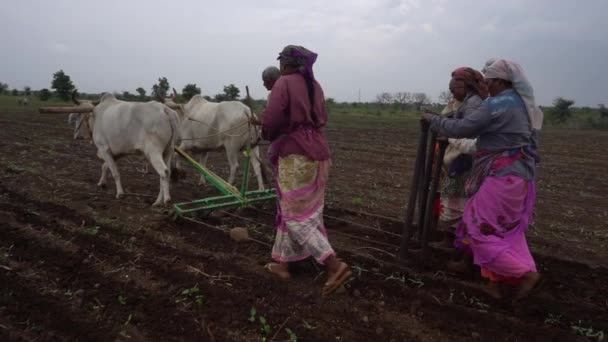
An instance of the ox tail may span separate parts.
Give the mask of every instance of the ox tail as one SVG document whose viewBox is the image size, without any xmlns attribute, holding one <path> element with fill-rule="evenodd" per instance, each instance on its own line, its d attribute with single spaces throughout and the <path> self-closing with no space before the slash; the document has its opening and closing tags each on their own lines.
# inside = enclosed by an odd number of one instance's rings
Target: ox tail
<svg viewBox="0 0 608 342">
<path fill-rule="evenodd" d="M 172 133 L 171 142 L 173 146 L 178 146 L 181 142 L 181 136 L 179 126 L 179 122 L 180 120 L 178 114 L 174 111 L 169 108 L 165 107 L 164 109 L 165 113 L 168 117 L 170 122 Z"/>
<path fill-rule="evenodd" d="M 256 146 L 260 143 L 261 139 L 261 126 L 253 125 L 249 124 L 248 134 L 249 138 L 248 136 L 249 141 L 247 142 L 251 144 L 251 148 Z M 246 107 L 243 112 L 245 116 L 248 120 L 253 117 L 255 118 L 256 116 L 250 108 L 251 107 Z"/>
<path fill-rule="evenodd" d="M 175 181 L 179 175 L 177 170 L 175 166 L 175 159 L 174 148 L 179 146 L 181 142 L 181 134 L 179 125 L 180 121 L 178 114 L 173 110 L 167 107 L 164 107 L 164 111 L 169 119 L 170 124 L 172 132 L 170 143 L 168 143 L 163 154 L 166 156 L 168 155 L 173 156 L 169 159 L 171 164 L 166 166 L 170 169 L 170 175 L 171 179 Z"/>
</svg>

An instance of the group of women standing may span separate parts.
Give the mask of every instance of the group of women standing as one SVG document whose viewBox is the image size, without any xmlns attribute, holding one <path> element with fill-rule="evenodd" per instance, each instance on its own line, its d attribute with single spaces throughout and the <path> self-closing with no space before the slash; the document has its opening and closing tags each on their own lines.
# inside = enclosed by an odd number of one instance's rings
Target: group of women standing
<svg viewBox="0 0 608 342">
<path fill-rule="evenodd" d="M 454 247 L 480 267 L 482 276 L 490 281 L 484 290 L 495 298 L 502 298 L 500 283 L 519 286 L 514 299 L 524 298 L 538 283 L 540 278 L 527 244 L 525 234 L 532 220 L 536 194 L 535 177 L 538 133 L 542 124 L 542 113 L 535 103 L 532 88 L 518 63 L 502 59 L 493 59 L 488 61 L 481 72 L 465 67 L 454 70 L 449 86 L 454 98 L 444 112 L 452 115 L 422 114 L 422 120 L 428 120 L 431 129 L 443 137 L 450 138 L 451 148 L 462 153 L 449 160 L 442 197 L 442 225 L 451 231 L 450 247 Z M 275 169 L 278 200 L 277 231 L 271 257 L 276 261 L 265 265 L 269 272 L 284 280 L 290 279 L 288 263 L 311 257 L 328 268 L 328 278 L 322 289 L 324 295 L 331 294 L 353 274 L 348 265 L 337 257 L 328 240 L 323 221 L 323 206 L 331 159 L 330 149 L 322 130 L 328 119 L 323 91 L 314 76 L 313 67 L 318 55 L 303 47 L 288 45 L 279 53 L 280 77 L 267 88 L 272 89 L 261 121 L 252 122 L 262 126 L 263 137 L 271 142 L 269 158 Z M 267 86 L 266 71 L 263 79 Z"/>
</svg>

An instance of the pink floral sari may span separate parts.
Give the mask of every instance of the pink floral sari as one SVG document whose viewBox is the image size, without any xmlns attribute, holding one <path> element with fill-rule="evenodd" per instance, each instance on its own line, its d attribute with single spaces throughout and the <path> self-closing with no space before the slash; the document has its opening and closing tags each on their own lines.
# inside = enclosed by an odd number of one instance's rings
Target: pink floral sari
<svg viewBox="0 0 608 342">
<path fill-rule="evenodd" d="M 329 173 L 330 161 L 313 161 L 304 156 L 292 154 L 277 160 L 277 182 L 276 186 L 278 198 L 277 219 L 277 231 L 272 253 L 273 259 L 279 262 L 291 262 L 305 259 L 312 255 L 321 265 L 329 257 L 335 254 L 328 240 L 323 221 L 323 214 L 325 189 Z"/>
</svg>

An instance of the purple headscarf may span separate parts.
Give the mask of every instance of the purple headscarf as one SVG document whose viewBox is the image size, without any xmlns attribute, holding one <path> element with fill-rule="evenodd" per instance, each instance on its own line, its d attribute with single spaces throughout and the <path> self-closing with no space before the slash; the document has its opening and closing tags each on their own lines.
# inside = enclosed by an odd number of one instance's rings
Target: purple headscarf
<svg viewBox="0 0 608 342">
<path fill-rule="evenodd" d="M 291 45 L 287 45 L 279 54 L 278 60 L 283 60 L 285 64 L 295 66 L 298 68 L 298 72 L 304 76 L 308 80 L 314 80 L 313 65 L 316 61 L 318 55 L 315 53 L 301 46 Z"/>
</svg>

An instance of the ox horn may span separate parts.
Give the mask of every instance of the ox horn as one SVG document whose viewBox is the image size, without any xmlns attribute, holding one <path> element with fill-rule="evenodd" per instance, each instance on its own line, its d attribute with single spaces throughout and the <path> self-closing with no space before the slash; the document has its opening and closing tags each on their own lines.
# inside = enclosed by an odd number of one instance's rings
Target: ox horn
<svg viewBox="0 0 608 342">
<path fill-rule="evenodd" d="M 172 88 L 173 92 L 173 100 L 176 100 L 177 98 L 177 94 L 178 96 L 176 89 L 174 88 Z"/>
<path fill-rule="evenodd" d="M 80 105 L 81 103 L 82 102 L 77 99 L 77 89 L 74 89 L 71 96 L 72 100 L 76 105 Z"/>
</svg>

